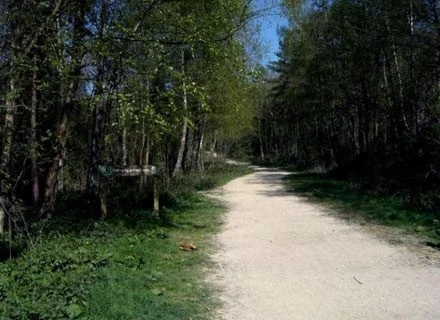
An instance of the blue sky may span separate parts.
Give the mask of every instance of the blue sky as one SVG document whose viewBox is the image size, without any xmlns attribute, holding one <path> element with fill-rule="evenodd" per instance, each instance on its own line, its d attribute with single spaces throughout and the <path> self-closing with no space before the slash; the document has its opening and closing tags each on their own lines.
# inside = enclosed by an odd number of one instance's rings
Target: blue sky
<svg viewBox="0 0 440 320">
<path fill-rule="evenodd" d="M 287 21 L 281 14 L 280 6 L 279 4 L 281 0 L 257 0 L 256 5 L 258 9 L 267 9 L 267 14 L 260 18 L 256 21 L 261 25 L 261 33 L 260 38 L 263 45 L 267 46 L 267 51 L 264 55 L 262 60 L 262 64 L 267 65 L 271 61 L 277 60 L 276 53 L 279 48 L 279 37 L 277 33 L 277 29 L 282 26 L 287 26 Z"/>
</svg>

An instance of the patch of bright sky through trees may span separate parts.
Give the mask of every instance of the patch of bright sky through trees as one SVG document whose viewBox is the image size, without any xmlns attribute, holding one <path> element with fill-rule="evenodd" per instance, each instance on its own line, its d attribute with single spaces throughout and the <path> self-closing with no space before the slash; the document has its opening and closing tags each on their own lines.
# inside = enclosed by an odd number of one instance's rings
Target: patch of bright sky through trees
<svg viewBox="0 0 440 320">
<path fill-rule="evenodd" d="M 262 47 L 261 59 L 260 63 L 263 65 L 267 65 L 272 61 L 278 60 L 276 54 L 279 50 L 279 44 L 280 38 L 278 33 L 278 29 L 287 26 L 287 19 L 283 16 L 281 6 L 282 0 L 255 0 L 255 9 L 262 12 L 256 20 L 256 22 L 260 29 L 260 43 Z"/>
</svg>

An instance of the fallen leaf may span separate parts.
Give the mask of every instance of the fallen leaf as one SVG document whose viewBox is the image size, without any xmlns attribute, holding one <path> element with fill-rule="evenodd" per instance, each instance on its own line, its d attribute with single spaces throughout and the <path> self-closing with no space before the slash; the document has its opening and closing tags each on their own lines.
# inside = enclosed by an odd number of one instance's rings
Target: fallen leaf
<svg viewBox="0 0 440 320">
<path fill-rule="evenodd" d="M 195 244 L 191 242 L 183 242 L 182 244 L 181 242 L 179 249 L 185 251 L 193 251 L 197 250 L 197 248 Z"/>
</svg>

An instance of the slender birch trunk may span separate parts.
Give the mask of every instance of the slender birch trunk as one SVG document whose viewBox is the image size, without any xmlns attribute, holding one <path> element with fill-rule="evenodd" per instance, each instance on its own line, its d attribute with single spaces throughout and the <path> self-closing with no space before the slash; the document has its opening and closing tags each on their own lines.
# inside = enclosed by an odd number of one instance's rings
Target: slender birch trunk
<svg viewBox="0 0 440 320">
<path fill-rule="evenodd" d="M 173 176 L 176 176 L 180 174 L 182 170 L 183 159 L 187 141 L 188 126 L 187 115 L 186 115 L 188 107 L 187 92 L 185 77 L 185 58 L 184 53 L 186 52 L 182 48 L 181 59 L 181 68 L 183 83 L 182 82 L 183 100 L 183 104 L 184 118 L 181 133 L 180 144 L 178 152 L 177 160 L 173 172 Z"/>
<path fill-rule="evenodd" d="M 127 137 L 127 129 L 124 125 L 122 132 L 121 141 L 121 151 L 122 155 L 121 160 L 121 165 L 123 166 L 127 166 L 128 160 L 128 156 Z"/>
<path fill-rule="evenodd" d="M 199 127 L 199 138 L 197 147 L 196 162 L 196 167 L 198 171 L 203 171 L 204 169 L 204 144 L 205 130 L 207 117 L 204 115 L 201 124 Z"/>
<path fill-rule="evenodd" d="M 397 110 L 397 115 L 401 120 L 406 133 L 410 131 L 404 108 L 404 93 L 403 82 L 401 73 L 401 69 L 399 59 L 397 52 L 397 49 L 393 35 L 392 36 L 388 18 L 385 22 L 387 31 L 390 36 L 391 41 L 391 45 L 394 68 L 396 73 L 398 96 L 399 98 L 397 103 L 399 110 Z"/>
</svg>

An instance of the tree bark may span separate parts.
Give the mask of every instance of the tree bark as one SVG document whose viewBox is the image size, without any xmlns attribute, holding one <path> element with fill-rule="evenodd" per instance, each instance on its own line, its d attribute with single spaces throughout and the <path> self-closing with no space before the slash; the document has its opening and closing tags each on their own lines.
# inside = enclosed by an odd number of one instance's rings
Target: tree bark
<svg viewBox="0 0 440 320">
<path fill-rule="evenodd" d="M 7 97 L 5 105 L 6 113 L 4 125 L 4 139 L 3 148 L 0 159 L 0 172 L 3 174 L 7 174 L 7 169 L 10 161 L 12 146 L 13 135 L 15 124 L 16 105 L 15 100 L 16 89 L 15 88 L 15 82 L 12 74 L 9 80 L 9 97 Z"/>
<path fill-rule="evenodd" d="M 186 52 L 182 48 L 181 59 L 181 69 L 183 81 L 182 85 L 183 97 L 183 107 L 184 115 L 182 128 L 181 133 L 180 144 L 178 152 L 177 159 L 174 169 L 173 173 L 173 177 L 179 175 L 182 170 L 183 159 L 187 141 L 188 126 L 187 115 L 186 115 L 188 107 L 187 93 L 185 77 L 185 58 L 184 53 Z"/>
<path fill-rule="evenodd" d="M 149 137 L 144 134 L 143 137 L 142 142 L 142 146 L 140 154 L 139 165 L 142 166 L 147 165 L 149 164 L 150 150 L 150 141 Z M 140 190 L 143 188 L 147 181 L 147 177 L 146 176 L 142 174 L 140 177 L 139 182 L 139 186 Z"/>
<path fill-rule="evenodd" d="M 15 116 L 16 112 L 15 93 L 16 95 L 15 83 L 13 75 L 13 67 L 10 74 L 8 95 L 5 103 L 6 113 L 4 127 L 4 133 L 5 137 L 3 143 L 3 149 L 0 156 L 0 235 L 4 235 L 5 229 L 6 213 L 5 209 L 7 201 L 7 196 L 8 192 L 7 183 L 1 183 L 5 180 L 9 178 L 9 166 L 13 141 L 13 136 L 15 125 Z"/>
<path fill-rule="evenodd" d="M 121 163 L 122 166 L 127 166 L 128 160 L 128 156 L 127 137 L 127 130 L 125 126 L 125 124 L 122 130 L 121 143 L 121 152 L 122 156 Z"/>
<path fill-rule="evenodd" d="M 265 159 L 264 149 L 262 133 L 262 120 L 260 117 L 259 122 L 259 127 L 258 132 L 259 138 L 260 152 L 261 160 L 264 161 Z"/>
<path fill-rule="evenodd" d="M 5 232 L 5 226 L 6 214 L 6 210 L 5 212 L 7 200 L 6 195 L 3 191 L 1 187 L 0 188 L 0 239 L 4 236 Z"/>
<path fill-rule="evenodd" d="M 199 172 L 204 170 L 204 140 L 205 134 L 206 120 L 206 114 L 203 118 L 199 127 L 199 138 L 197 147 L 196 160 L 196 168 Z"/>
<path fill-rule="evenodd" d="M 99 199 L 99 209 L 100 219 L 103 220 L 107 217 L 107 206 L 106 195 L 101 188 L 99 181 L 99 176 L 98 169 L 100 162 L 100 155 L 101 129 L 101 125 L 103 118 L 103 106 L 100 105 L 100 102 L 97 102 L 93 110 L 93 125 L 92 138 L 90 148 L 89 164 L 87 176 L 87 193 L 90 201 L 94 202 Z M 100 85 L 101 89 L 98 96 L 102 94 L 103 85 Z"/>
<path fill-rule="evenodd" d="M 140 145 L 139 160 L 139 165 L 141 168 L 144 164 L 144 154 L 146 147 L 146 143 L 145 124 L 145 118 L 143 118 L 142 123 L 142 132 Z M 146 181 L 145 176 L 146 175 L 141 174 L 139 178 L 139 191 L 141 191 L 144 186 Z"/>
<path fill-rule="evenodd" d="M 33 72 L 32 83 L 32 89 L 31 108 L 30 131 L 30 147 L 31 177 L 32 195 L 32 199 L 34 207 L 38 207 L 40 195 L 39 192 L 39 177 L 37 161 L 37 108 L 38 104 L 37 91 L 37 69 L 36 65 Z"/>
<path fill-rule="evenodd" d="M 93 110 L 93 127 L 91 143 L 90 148 L 89 165 L 87 177 L 87 194 L 91 195 L 96 192 L 98 170 L 99 162 L 99 147 L 101 135 L 101 124 L 103 117 L 102 113 L 102 109 L 98 101 Z"/>
<path fill-rule="evenodd" d="M 410 131 L 409 127 L 404 108 L 404 93 L 403 82 L 401 73 L 401 69 L 399 59 L 397 52 L 397 49 L 393 35 L 392 35 L 388 19 L 385 21 L 388 34 L 390 36 L 393 61 L 396 74 L 398 95 L 398 99 L 397 104 L 398 108 L 396 111 L 396 115 L 398 119 L 401 119 L 402 125 L 400 130 L 399 134 L 403 134 L 405 135 Z"/>
<path fill-rule="evenodd" d="M 40 210 L 40 216 L 45 216 L 50 219 L 55 208 L 56 194 L 56 189 L 58 181 L 58 176 L 60 168 L 60 164 L 62 160 L 66 146 L 67 138 L 67 133 L 68 117 L 66 108 L 64 108 L 62 117 L 58 127 L 56 136 L 57 140 L 57 145 L 55 154 L 52 159 L 50 167 L 46 178 L 46 182 L 44 195 L 43 202 L 42 206 Z"/>
<path fill-rule="evenodd" d="M 74 108 L 76 92 L 79 86 L 81 71 L 81 65 L 84 48 L 80 44 L 85 34 L 84 22 L 85 8 L 81 7 L 76 13 L 74 21 L 74 33 L 72 39 L 72 46 L 75 50 L 67 77 L 69 80 L 66 87 L 65 97 L 62 104 L 62 114 L 58 126 L 56 136 L 56 145 L 54 148 L 54 154 L 46 177 L 44 194 L 40 211 L 40 216 L 45 216 L 50 218 L 54 210 L 56 198 L 56 192 L 60 174 L 61 167 L 63 164 L 66 153 L 67 135 L 67 130 L 69 115 Z M 61 1 L 57 1 L 57 5 L 60 5 Z"/>
</svg>

